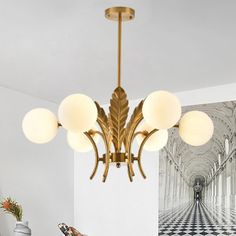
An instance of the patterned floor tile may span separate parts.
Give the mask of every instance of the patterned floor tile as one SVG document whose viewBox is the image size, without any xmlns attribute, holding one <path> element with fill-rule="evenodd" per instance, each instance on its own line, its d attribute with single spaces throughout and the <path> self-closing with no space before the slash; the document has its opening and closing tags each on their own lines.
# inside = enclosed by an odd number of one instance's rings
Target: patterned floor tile
<svg viewBox="0 0 236 236">
<path fill-rule="evenodd" d="M 159 231 L 158 235 L 182 235 L 180 236 L 189 235 L 212 235 L 210 236 L 219 235 L 236 235 L 236 212 L 233 210 L 228 210 L 216 207 L 211 206 L 207 206 L 200 202 L 196 202 L 193 204 L 187 205 L 177 209 L 173 209 L 163 213 L 159 214 Z"/>
</svg>

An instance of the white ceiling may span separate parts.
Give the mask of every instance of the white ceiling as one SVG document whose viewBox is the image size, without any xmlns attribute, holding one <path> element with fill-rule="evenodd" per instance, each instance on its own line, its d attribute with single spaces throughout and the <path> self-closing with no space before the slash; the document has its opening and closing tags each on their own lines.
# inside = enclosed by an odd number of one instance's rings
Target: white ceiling
<svg viewBox="0 0 236 236">
<path fill-rule="evenodd" d="M 104 0 L 0 0 L 0 85 L 59 103 L 66 96 L 72 93 L 79 92 L 85 93 L 101 103 L 107 103 L 112 91 L 116 84 L 116 59 L 117 50 L 116 46 L 117 32 L 116 24 L 104 19 L 104 9 L 111 6 L 120 5 L 130 6 L 136 9 L 136 20 L 125 24 L 123 37 L 124 41 L 123 66 L 123 86 L 131 99 L 143 97 L 154 90 L 163 89 L 174 91 L 179 91 L 236 82 L 236 0 L 128 0 L 124 1 Z"/>
</svg>

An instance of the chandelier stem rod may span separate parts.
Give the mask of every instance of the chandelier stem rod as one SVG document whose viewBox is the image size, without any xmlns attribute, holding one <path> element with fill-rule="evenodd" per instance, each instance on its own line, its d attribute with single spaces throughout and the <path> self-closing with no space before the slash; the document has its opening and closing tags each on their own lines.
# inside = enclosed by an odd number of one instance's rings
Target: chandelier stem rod
<svg viewBox="0 0 236 236">
<path fill-rule="evenodd" d="M 121 13 L 119 13 L 118 26 L 118 87 L 122 86 L 121 85 L 121 49 L 122 33 L 122 17 Z"/>
</svg>

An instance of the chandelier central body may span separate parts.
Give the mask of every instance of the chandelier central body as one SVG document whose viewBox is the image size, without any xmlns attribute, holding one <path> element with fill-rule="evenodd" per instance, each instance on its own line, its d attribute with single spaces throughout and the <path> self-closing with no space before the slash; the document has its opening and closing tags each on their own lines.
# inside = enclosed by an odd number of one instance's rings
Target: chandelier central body
<svg viewBox="0 0 236 236">
<path fill-rule="evenodd" d="M 194 146 L 202 145 L 209 141 L 213 134 L 214 127 L 212 121 L 208 115 L 200 111 L 193 111 L 186 113 L 180 120 L 181 114 L 181 106 L 179 101 L 176 96 L 166 91 L 155 91 L 149 95 L 136 106 L 129 120 L 127 120 L 129 111 L 129 106 L 126 92 L 121 86 L 121 68 L 122 22 L 132 20 L 135 16 L 135 12 L 132 8 L 122 7 L 114 7 L 106 10 L 105 15 L 107 19 L 118 22 L 118 61 L 117 86 L 114 91 L 110 100 L 109 111 L 107 115 L 104 110 L 99 104 L 83 94 L 73 94 L 65 98 L 61 103 L 58 110 L 58 118 L 49 110 L 42 108 L 37 108 L 32 110 L 25 115 L 22 126 L 26 138 L 35 143 L 46 143 L 52 140 L 56 135 L 59 127 L 64 127 L 67 131 L 67 140 L 70 147 L 76 151 L 83 152 L 89 151 L 93 149 L 95 153 L 95 166 L 89 179 L 93 179 L 97 171 L 100 162 L 104 164 L 103 183 L 107 178 L 110 165 L 113 164 L 118 168 L 124 165 L 126 166 L 130 181 L 133 181 L 134 173 L 134 163 L 137 163 L 138 167 L 143 178 L 147 178 L 142 167 L 141 160 L 143 149 L 150 151 L 158 151 L 166 145 L 168 138 L 168 129 L 173 128 L 178 128 L 181 138 L 187 143 Z M 105 153 L 100 153 L 97 143 L 99 136 L 102 140 L 105 148 Z M 135 154 L 133 148 L 133 143 L 135 138 L 140 146 Z M 97 126 L 93 125 L 97 122 Z"/>
<path fill-rule="evenodd" d="M 141 163 L 141 156 L 144 145 L 146 141 L 157 129 L 153 129 L 151 132 L 143 131 L 136 131 L 138 124 L 143 120 L 142 109 L 143 101 L 141 101 L 134 111 L 128 123 L 127 120 L 129 109 L 128 103 L 127 96 L 123 88 L 117 87 L 114 91 L 111 98 L 110 103 L 109 110 L 109 114 L 107 115 L 102 107 L 97 103 L 95 103 L 97 107 L 98 113 L 98 117 L 97 122 L 100 127 L 101 131 L 97 131 L 91 130 L 85 133 L 92 143 L 95 151 L 96 156 L 96 160 L 95 167 L 92 174 L 90 178 L 93 178 L 97 170 L 99 161 L 103 162 L 105 165 L 105 170 L 103 176 L 103 181 L 105 181 L 107 177 L 110 163 L 114 163 L 118 168 L 123 164 L 127 165 L 130 181 L 132 181 L 134 175 L 133 166 L 133 162 L 137 161 L 140 171 L 143 177 L 146 178 Z M 96 133 L 101 136 L 105 146 L 106 153 L 102 155 L 102 157 L 99 156 L 99 152 L 95 142 L 94 142 L 93 138 Z M 139 148 L 137 155 L 132 154 L 132 144 L 134 139 L 137 135 L 141 135 L 145 136 Z"/>
<path fill-rule="evenodd" d="M 128 101 L 126 92 L 121 86 L 121 56 L 122 34 L 122 21 L 128 21 L 134 19 L 135 15 L 135 11 L 131 8 L 123 7 L 114 7 L 106 10 L 105 13 L 106 18 L 118 22 L 118 56 L 117 87 L 114 91 L 110 100 L 109 113 L 110 114 L 106 115 L 104 109 L 96 102 L 98 113 L 98 117 L 97 121 L 100 127 L 102 132 L 95 131 L 91 130 L 86 133 L 87 136 L 93 144 L 96 156 L 96 161 L 94 170 L 90 178 L 93 178 L 98 168 L 99 160 L 105 164 L 105 170 L 103 176 L 104 183 L 108 174 L 110 162 L 111 163 L 115 164 L 118 169 L 123 165 L 127 165 L 129 178 L 132 182 L 134 174 L 133 162 L 137 160 L 139 169 L 143 177 L 146 178 L 141 163 L 141 153 L 146 139 L 143 140 L 143 144 L 141 144 L 137 155 L 135 156 L 132 152 L 132 144 L 136 135 L 141 134 L 149 138 L 149 133 L 144 131 L 135 132 L 138 125 L 143 119 L 142 108 L 143 101 L 136 107 L 130 120 L 126 125 L 129 109 Z M 93 135 L 96 133 L 102 137 L 106 149 L 106 153 L 99 157 L 98 149 L 93 139 Z M 154 133 L 157 130 L 153 130 Z"/>
</svg>

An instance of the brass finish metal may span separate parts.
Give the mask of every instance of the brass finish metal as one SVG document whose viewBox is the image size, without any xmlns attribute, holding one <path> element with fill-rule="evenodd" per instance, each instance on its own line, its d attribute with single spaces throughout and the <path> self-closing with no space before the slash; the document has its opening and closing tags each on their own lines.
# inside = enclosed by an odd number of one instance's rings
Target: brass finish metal
<svg viewBox="0 0 236 236">
<path fill-rule="evenodd" d="M 96 144 L 93 139 L 91 134 L 89 132 L 85 132 L 85 134 L 89 139 L 93 146 L 95 153 L 95 165 L 92 173 L 90 177 L 91 181 L 92 180 L 96 173 L 98 168 L 99 158 L 98 148 L 97 148 Z"/>
<path fill-rule="evenodd" d="M 111 157 L 110 158 L 111 162 L 119 163 L 124 162 L 126 162 L 127 156 L 126 158 L 126 153 L 111 153 Z"/>
<path fill-rule="evenodd" d="M 135 175 L 133 169 L 131 162 L 132 162 L 132 150 L 131 152 L 132 145 L 135 135 L 135 131 L 140 122 L 143 120 L 142 108 L 143 104 L 144 101 L 141 101 L 135 109 L 128 124 L 127 125 L 126 130 L 125 147 L 126 151 L 128 154 L 128 164 L 131 175 L 133 176 Z"/>
<path fill-rule="evenodd" d="M 121 85 L 121 48 L 122 32 L 122 16 L 120 12 L 118 16 L 119 17 L 118 22 L 118 82 L 117 86 L 120 87 Z"/>
<path fill-rule="evenodd" d="M 124 140 L 125 136 L 125 126 L 128 115 L 129 109 L 128 103 L 127 96 L 125 92 L 122 87 L 117 87 L 114 91 L 112 95 L 112 99 L 110 101 L 110 105 L 109 109 L 110 113 L 110 116 L 109 116 L 112 133 L 112 141 L 114 145 L 116 152 L 120 152 L 122 147 L 122 144 Z"/>
<path fill-rule="evenodd" d="M 127 21 L 131 20 L 135 17 L 135 13 L 134 9 L 127 7 L 113 7 L 105 10 L 105 17 L 110 20 L 117 21 L 118 21 L 118 79 L 117 86 L 120 87 L 121 85 L 121 50 L 122 32 L 122 21 Z"/>
<path fill-rule="evenodd" d="M 112 95 L 109 108 L 109 114 L 107 115 L 102 107 L 96 102 L 95 102 L 98 112 L 97 122 L 101 131 L 97 131 L 91 130 L 85 133 L 92 144 L 95 152 L 95 165 L 92 173 L 89 179 L 93 179 L 98 169 L 99 162 L 102 162 L 105 166 L 103 177 L 103 182 L 105 182 L 108 175 L 110 163 L 115 163 L 118 169 L 122 163 L 126 163 L 128 175 L 131 182 L 133 181 L 134 174 L 133 165 L 134 161 L 137 161 L 140 172 L 144 179 L 146 176 L 143 170 L 141 162 L 141 157 L 144 145 L 151 135 L 157 131 L 156 129 L 150 132 L 144 131 L 136 131 L 137 127 L 143 119 L 142 109 L 144 101 L 141 101 L 135 109 L 128 123 L 127 120 L 129 109 L 127 95 L 125 91 L 121 86 L 121 41 L 122 21 L 130 20 L 133 19 L 135 14 L 133 9 L 124 7 L 114 7 L 106 10 L 106 18 L 113 20 L 118 21 L 118 85 Z M 99 156 L 99 152 L 95 142 L 94 143 L 93 136 L 97 133 L 102 137 L 105 147 L 105 154 Z M 136 158 L 132 151 L 132 146 L 134 138 L 141 134 L 145 136 L 140 146 Z"/>
<path fill-rule="evenodd" d="M 119 15 L 121 15 L 121 20 L 124 21 L 128 21 L 134 19 L 135 15 L 135 10 L 131 8 L 127 7 L 113 7 L 105 10 L 105 17 L 110 20 L 115 21 L 119 21 Z"/>
<path fill-rule="evenodd" d="M 141 161 L 141 157 L 143 149 L 144 146 L 146 142 L 150 137 L 150 136 L 159 130 L 155 129 L 153 130 L 146 135 L 146 136 L 143 140 L 140 146 L 138 153 L 138 159 L 137 157 L 138 161 L 138 166 L 141 173 L 144 179 L 145 177 L 146 179 L 146 176 L 142 168 Z"/>
<path fill-rule="evenodd" d="M 130 170 L 129 164 L 127 162 L 127 169 L 130 182 L 133 182 L 133 177 Z"/>
<path fill-rule="evenodd" d="M 105 113 L 103 108 L 101 108 L 99 104 L 96 101 L 95 103 L 97 107 L 98 113 L 97 123 L 99 124 L 99 125 L 102 131 L 103 137 L 102 135 L 104 142 L 106 151 L 105 164 L 105 169 L 103 175 L 103 182 L 105 182 L 108 174 L 109 168 L 109 159 L 110 147 L 110 143 L 112 139 L 112 137 L 110 127 L 108 121 L 108 119 Z"/>
<path fill-rule="evenodd" d="M 91 130 L 86 134 L 93 145 L 95 152 L 96 156 L 95 165 L 91 178 L 93 178 L 97 170 L 99 161 L 105 164 L 105 168 L 103 176 L 103 182 L 105 182 L 107 178 L 109 169 L 109 163 L 116 163 L 116 167 L 120 167 L 121 163 L 127 163 L 127 170 L 130 181 L 132 182 L 134 177 L 133 162 L 137 161 L 140 172 L 144 179 L 146 176 L 144 173 L 141 162 L 141 156 L 143 149 L 144 145 L 148 139 L 156 130 L 154 130 L 149 133 L 146 131 L 136 131 L 138 124 L 143 120 L 143 116 L 142 111 L 143 101 L 141 101 L 135 109 L 129 121 L 126 125 L 129 109 L 127 96 L 123 88 L 118 87 L 113 91 L 112 97 L 110 101 L 109 112 L 108 116 L 106 115 L 104 110 L 99 104 L 95 102 L 98 111 L 98 115 L 97 122 L 102 132 L 96 131 Z M 98 150 L 94 141 L 91 136 L 97 133 L 102 137 L 106 149 L 106 153 L 99 157 Z M 132 152 L 132 144 L 135 137 L 140 134 L 142 134 L 146 136 L 140 146 L 137 157 L 136 158 Z"/>
<path fill-rule="evenodd" d="M 101 107 L 100 106 L 96 101 L 95 103 L 97 107 L 98 112 L 98 116 L 97 121 L 99 125 L 101 128 L 103 135 L 105 135 L 106 145 L 109 146 L 108 144 L 112 141 L 112 139 L 111 130 L 108 122 L 108 118 L 103 108 Z"/>
</svg>

